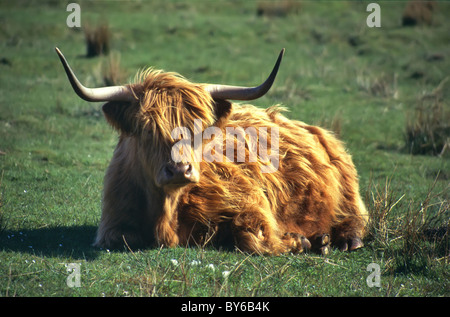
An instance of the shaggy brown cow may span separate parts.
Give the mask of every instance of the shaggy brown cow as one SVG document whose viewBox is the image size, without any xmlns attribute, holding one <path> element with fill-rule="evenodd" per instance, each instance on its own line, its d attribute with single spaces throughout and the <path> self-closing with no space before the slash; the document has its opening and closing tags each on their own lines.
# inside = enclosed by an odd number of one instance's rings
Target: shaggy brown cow
<svg viewBox="0 0 450 317">
<path fill-rule="evenodd" d="M 342 250 L 353 250 L 361 247 L 367 218 L 367 213 L 359 194 L 357 174 L 350 156 L 345 151 L 342 143 L 326 130 L 288 119 L 281 114 L 282 107 L 273 107 L 263 110 L 250 105 L 236 105 L 227 100 L 249 100 L 259 98 L 269 90 L 275 78 L 284 50 L 280 55 L 270 76 L 261 86 L 251 88 L 219 85 L 193 84 L 177 74 L 151 70 L 142 72 L 135 83 L 130 85 L 89 89 L 80 84 L 61 53 L 57 50 L 73 88 L 81 98 L 90 101 L 107 101 L 103 108 L 106 119 L 121 135 L 105 178 L 102 216 L 95 245 L 106 248 L 117 248 L 126 244 L 132 248 L 151 246 L 204 245 L 208 243 L 221 247 L 234 246 L 244 251 L 262 254 L 279 254 L 285 252 L 301 252 L 308 249 L 328 253 L 331 242 Z M 250 159 L 257 147 L 259 156 Z M 204 156 L 198 160 L 198 152 Z"/>
</svg>

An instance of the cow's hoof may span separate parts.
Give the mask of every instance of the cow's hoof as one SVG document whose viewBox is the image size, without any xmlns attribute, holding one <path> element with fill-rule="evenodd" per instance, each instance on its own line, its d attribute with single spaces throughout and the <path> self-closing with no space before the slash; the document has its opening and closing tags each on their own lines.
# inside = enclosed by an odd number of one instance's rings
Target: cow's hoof
<svg viewBox="0 0 450 317">
<path fill-rule="evenodd" d="M 319 249 L 320 253 L 323 255 L 328 255 L 330 253 L 331 249 L 331 248 L 329 244 L 324 246 L 320 248 Z"/>
<path fill-rule="evenodd" d="M 311 244 L 309 240 L 304 236 L 300 234 L 296 233 L 285 233 L 283 237 L 283 240 L 288 240 L 288 245 L 290 246 L 291 252 L 295 254 L 297 253 L 301 253 L 303 252 L 311 249 Z"/>
<path fill-rule="evenodd" d="M 361 239 L 359 238 L 350 238 L 352 239 L 345 240 L 339 243 L 338 244 L 339 249 L 342 251 L 353 251 L 362 248 L 364 245 Z"/>
<path fill-rule="evenodd" d="M 329 254 L 331 250 L 330 246 L 330 242 L 331 242 L 329 234 L 322 234 L 318 235 L 314 236 L 316 237 L 311 238 L 312 249 L 317 251 L 323 255 L 325 255 Z"/>
</svg>

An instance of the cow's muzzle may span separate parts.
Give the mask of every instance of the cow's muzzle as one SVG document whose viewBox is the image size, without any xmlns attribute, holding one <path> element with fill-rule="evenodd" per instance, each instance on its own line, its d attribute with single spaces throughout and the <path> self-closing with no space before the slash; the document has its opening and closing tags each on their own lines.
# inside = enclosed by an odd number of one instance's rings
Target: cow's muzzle
<svg viewBox="0 0 450 317">
<path fill-rule="evenodd" d="M 162 168 L 159 173 L 158 182 L 160 186 L 165 187 L 180 187 L 186 185 L 190 183 L 197 183 L 199 180 L 199 172 L 197 168 L 193 164 L 189 163 L 166 163 Z"/>
</svg>

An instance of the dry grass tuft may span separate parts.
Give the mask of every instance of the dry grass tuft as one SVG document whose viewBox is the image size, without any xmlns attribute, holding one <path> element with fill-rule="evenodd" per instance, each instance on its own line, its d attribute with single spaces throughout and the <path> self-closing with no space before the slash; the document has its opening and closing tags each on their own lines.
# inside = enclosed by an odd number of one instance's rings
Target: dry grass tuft
<svg viewBox="0 0 450 317">
<path fill-rule="evenodd" d="M 317 125 L 326 129 L 332 132 L 338 137 L 342 137 L 342 121 L 343 121 L 342 117 L 340 113 L 336 113 L 332 118 L 326 117 L 325 119 L 325 117 L 321 119 L 317 122 Z"/>
<path fill-rule="evenodd" d="M 398 98 L 397 73 L 392 76 L 385 75 L 383 74 L 377 77 L 369 76 L 362 73 L 356 77 L 356 81 L 359 88 L 368 94 L 375 97 L 391 98 L 396 99 Z"/>
<path fill-rule="evenodd" d="M 84 31 L 87 48 L 86 57 L 93 57 L 102 55 L 106 55 L 109 53 L 110 49 L 111 33 L 109 27 L 107 23 L 103 23 L 96 27 L 93 27 L 87 23 L 84 27 Z"/>
<path fill-rule="evenodd" d="M 409 1 L 406 6 L 403 13 L 402 20 L 402 26 L 407 26 L 424 25 L 422 24 L 431 25 L 432 23 L 433 12 L 436 8 L 436 1 L 431 1 L 416 0 L 412 1 Z"/>
<path fill-rule="evenodd" d="M 274 2 L 268 1 L 263 1 L 258 4 L 257 11 L 258 16 L 281 17 L 285 17 L 291 14 L 298 14 L 301 9 L 301 2 L 297 0 L 285 0 L 281 1 Z"/>
<path fill-rule="evenodd" d="M 105 85 L 108 86 L 120 85 L 124 84 L 127 77 L 126 71 L 121 67 L 120 62 L 121 57 L 119 52 L 112 52 L 108 57 L 102 64 L 101 68 L 102 78 Z"/>
<path fill-rule="evenodd" d="M 408 151 L 412 154 L 429 154 L 442 156 L 449 152 L 450 142 L 450 112 L 448 109 L 448 105 L 443 98 L 443 88 L 448 78 L 447 76 L 431 93 L 421 96 L 418 100 L 418 104 L 415 109 L 414 113 L 407 118 L 405 137 L 405 145 Z"/>
<path fill-rule="evenodd" d="M 445 193 L 450 189 L 448 185 L 442 192 L 435 193 L 436 180 L 424 199 L 418 203 L 412 201 L 404 202 L 405 194 L 400 195 L 391 189 L 390 179 L 387 179 L 383 187 L 371 184 L 366 194 L 370 219 L 368 230 L 368 238 L 371 242 L 372 247 L 381 251 L 387 260 L 386 270 L 401 272 L 417 272 L 426 273 L 430 265 L 440 264 L 447 265 L 450 258 L 449 251 L 449 225 L 450 203 Z M 397 210 L 407 210 L 401 212 Z"/>
<path fill-rule="evenodd" d="M 3 192 L 2 187 L 4 171 L 2 171 L 2 173 L 0 177 L 0 232 L 1 234 L 4 230 L 6 226 L 6 225 L 4 222 L 4 217 L 2 208 L 3 204 Z"/>
<path fill-rule="evenodd" d="M 388 178 L 382 188 L 378 185 L 374 185 L 371 181 L 366 194 L 366 200 L 368 203 L 369 220 L 368 231 L 368 236 L 384 249 L 390 245 L 392 237 L 396 237 L 398 233 L 396 227 L 399 224 L 391 222 L 392 212 L 395 208 L 403 199 L 405 195 L 399 195 L 391 190 L 391 181 Z"/>
</svg>

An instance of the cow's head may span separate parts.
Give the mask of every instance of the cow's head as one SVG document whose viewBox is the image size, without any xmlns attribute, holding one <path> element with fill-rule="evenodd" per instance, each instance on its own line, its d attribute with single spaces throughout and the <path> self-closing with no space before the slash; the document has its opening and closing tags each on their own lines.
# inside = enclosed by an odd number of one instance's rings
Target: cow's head
<svg viewBox="0 0 450 317">
<path fill-rule="evenodd" d="M 231 110 L 231 103 L 225 100 L 252 100 L 261 97 L 270 89 L 276 76 L 284 51 L 282 50 L 272 72 L 266 81 L 259 86 L 250 88 L 237 86 L 202 84 L 193 84 L 177 74 L 151 70 L 141 72 L 135 84 L 97 88 L 87 88 L 81 84 L 74 74 L 60 50 L 56 48 L 58 54 L 73 88 L 82 99 L 93 102 L 107 101 L 103 106 L 103 111 L 108 122 L 124 136 L 132 137 L 136 143 L 136 159 L 140 160 L 145 170 L 141 172 L 152 179 L 155 186 L 161 188 L 166 192 L 179 188 L 190 183 L 195 183 L 199 181 L 200 173 L 199 163 L 194 160 L 175 161 L 171 154 L 172 147 L 178 140 L 174 139 L 172 132 L 177 127 L 186 127 L 193 137 L 195 130 L 194 124 L 200 119 L 202 123 L 201 131 L 208 127 L 225 121 Z"/>
</svg>

